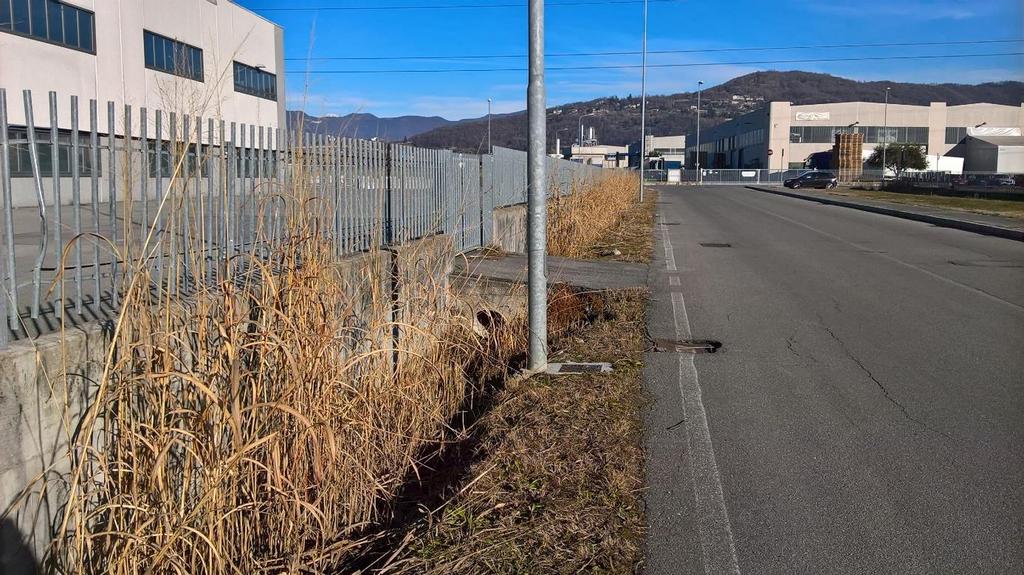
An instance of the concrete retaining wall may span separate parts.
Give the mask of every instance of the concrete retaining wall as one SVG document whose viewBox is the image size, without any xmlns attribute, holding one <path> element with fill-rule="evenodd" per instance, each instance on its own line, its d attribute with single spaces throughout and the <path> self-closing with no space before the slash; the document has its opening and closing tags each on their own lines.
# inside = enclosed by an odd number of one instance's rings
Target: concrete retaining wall
<svg viewBox="0 0 1024 575">
<path fill-rule="evenodd" d="M 512 253 L 525 253 L 527 241 L 527 207 L 525 203 L 500 208 L 496 208 L 493 212 L 493 229 L 492 244 L 505 252 Z"/>
</svg>

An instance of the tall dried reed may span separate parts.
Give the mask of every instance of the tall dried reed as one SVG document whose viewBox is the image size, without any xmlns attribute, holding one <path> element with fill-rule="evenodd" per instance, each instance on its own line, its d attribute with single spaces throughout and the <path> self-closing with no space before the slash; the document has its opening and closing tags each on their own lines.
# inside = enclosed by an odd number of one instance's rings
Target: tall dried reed
<svg viewBox="0 0 1024 575">
<path fill-rule="evenodd" d="M 638 192 L 638 179 L 633 173 L 615 172 L 588 186 L 574 185 L 570 194 L 562 197 L 554 196 L 548 203 L 548 247 L 551 255 L 575 258 L 587 256 L 597 242 L 606 235 L 637 202 Z"/>
<path fill-rule="evenodd" d="M 258 229 L 253 249 L 224 263 L 206 257 L 202 227 L 194 223 L 212 215 L 179 161 L 161 209 L 170 233 L 134 239 L 122 289 L 123 300 L 107 362 L 87 413 L 76 429 L 69 455 L 73 467 L 66 481 L 69 496 L 47 559 L 55 570 L 65 573 L 206 573 L 326 572 L 360 547 L 386 512 L 386 504 L 427 448 L 445 437 L 447 423 L 467 394 L 466 367 L 491 345 L 453 316 L 443 279 L 452 254 L 434 243 L 390 252 L 376 249 L 341 266 L 333 242 L 322 233 L 331 226 L 333 207 L 315 196 L 299 170 L 289 189 L 263 189 L 261 209 L 276 209 L 274 229 Z M 416 271 L 396 278 L 394 259 L 417 261 Z M 164 253 L 169 266 L 158 279 L 150 264 L 154 253 Z M 397 281 L 416 286 L 396 302 L 391 296 Z M 214 275 L 209 266 L 220 266 L 220 282 L 201 281 Z"/>
</svg>

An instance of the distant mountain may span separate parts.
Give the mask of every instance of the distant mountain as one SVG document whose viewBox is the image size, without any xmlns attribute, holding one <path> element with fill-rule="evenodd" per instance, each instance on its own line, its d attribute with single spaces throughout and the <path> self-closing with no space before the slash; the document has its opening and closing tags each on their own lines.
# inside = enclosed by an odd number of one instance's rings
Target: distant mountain
<svg viewBox="0 0 1024 575">
<path fill-rule="evenodd" d="M 454 123 L 441 117 L 405 116 L 390 118 L 381 118 L 372 114 L 358 113 L 341 116 L 329 116 L 315 117 L 299 111 L 288 111 L 288 126 L 294 129 L 301 123 L 305 132 L 326 135 L 367 139 L 378 138 L 390 141 L 402 141 L 413 136 Z"/>
<path fill-rule="evenodd" d="M 956 84 L 919 84 L 881 81 L 861 82 L 825 74 L 794 71 L 790 72 L 758 72 L 742 76 L 702 91 L 702 126 L 710 127 L 763 106 L 770 101 L 789 101 L 795 104 L 832 103 L 850 101 L 883 102 L 885 87 L 890 87 L 890 103 L 924 105 L 934 101 L 943 101 L 952 106 L 980 102 L 1018 106 L 1024 101 L 1024 83 L 1015 81 L 995 82 L 976 85 Z M 564 145 L 570 144 L 577 138 L 579 117 L 596 111 L 597 115 L 584 121 L 586 125 L 595 127 L 600 142 L 613 145 L 626 145 L 638 140 L 640 99 L 631 95 L 625 98 L 612 97 L 558 106 L 548 109 L 548 148 L 553 150 L 556 137 L 560 136 Z M 688 133 L 695 127 L 696 92 L 689 92 L 663 96 L 648 96 L 647 124 L 651 134 L 664 135 Z M 463 121 L 444 125 L 411 137 L 411 143 L 425 147 L 448 148 L 472 152 L 477 150 L 486 137 L 486 121 Z M 492 141 L 494 145 L 523 149 L 527 147 L 527 127 L 525 111 L 494 118 L 492 122 Z"/>
</svg>

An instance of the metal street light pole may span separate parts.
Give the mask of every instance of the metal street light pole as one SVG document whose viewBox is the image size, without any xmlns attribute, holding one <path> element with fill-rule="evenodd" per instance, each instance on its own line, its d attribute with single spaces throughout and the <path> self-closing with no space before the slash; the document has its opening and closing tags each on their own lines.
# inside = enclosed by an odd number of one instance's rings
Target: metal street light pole
<svg viewBox="0 0 1024 575">
<path fill-rule="evenodd" d="M 528 138 L 529 142 L 527 163 L 528 175 L 528 220 L 527 224 L 529 336 L 529 370 L 537 372 L 547 369 L 547 339 L 546 214 L 547 181 L 546 170 L 546 102 L 544 76 L 544 0 L 529 0 L 528 14 L 529 30 Z"/>
<path fill-rule="evenodd" d="M 889 137 L 887 125 L 887 110 L 890 88 L 891 87 L 886 87 L 885 92 L 885 102 L 883 114 L 883 140 L 882 147 L 883 145 L 882 156 L 882 181 L 884 186 L 886 167 L 886 159 Z"/>
<path fill-rule="evenodd" d="M 493 152 L 491 137 L 491 113 L 492 99 L 489 97 L 487 101 L 488 105 L 487 130 L 487 141 L 488 145 L 487 149 L 489 154 Z"/>
<path fill-rule="evenodd" d="M 700 144 L 700 122 L 701 100 L 701 92 L 703 81 L 699 81 L 698 85 L 697 116 L 696 139 L 696 167 L 698 174 L 698 184 L 702 184 L 702 173 L 700 161 L 701 157 Z"/>
<path fill-rule="evenodd" d="M 641 111 L 640 165 L 639 167 L 640 183 L 639 196 L 640 202 L 644 202 L 645 188 L 646 138 L 646 106 L 647 42 L 648 12 L 648 1 L 644 0 L 643 5 L 643 26 L 642 49 L 642 70 Z"/>
</svg>

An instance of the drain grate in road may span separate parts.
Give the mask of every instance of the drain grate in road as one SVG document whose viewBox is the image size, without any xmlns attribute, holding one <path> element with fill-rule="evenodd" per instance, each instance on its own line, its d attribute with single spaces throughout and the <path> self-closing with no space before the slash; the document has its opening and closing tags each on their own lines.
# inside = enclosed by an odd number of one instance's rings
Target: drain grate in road
<svg viewBox="0 0 1024 575">
<path fill-rule="evenodd" d="M 703 242 L 699 244 L 703 247 L 714 248 L 731 248 L 733 244 L 729 243 L 703 243 Z"/>
<path fill-rule="evenodd" d="M 613 370 L 611 364 L 607 363 L 553 363 L 548 366 L 546 373 L 550 375 L 564 375 L 575 374 L 598 373 L 611 373 Z"/>
<path fill-rule="evenodd" d="M 656 353 L 691 353 L 695 354 L 712 353 L 717 353 L 722 347 L 722 343 L 714 340 L 692 339 L 677 340 L 663 339 L 654 340 L 654 347 L 653 351 Z"/>
</svg>

